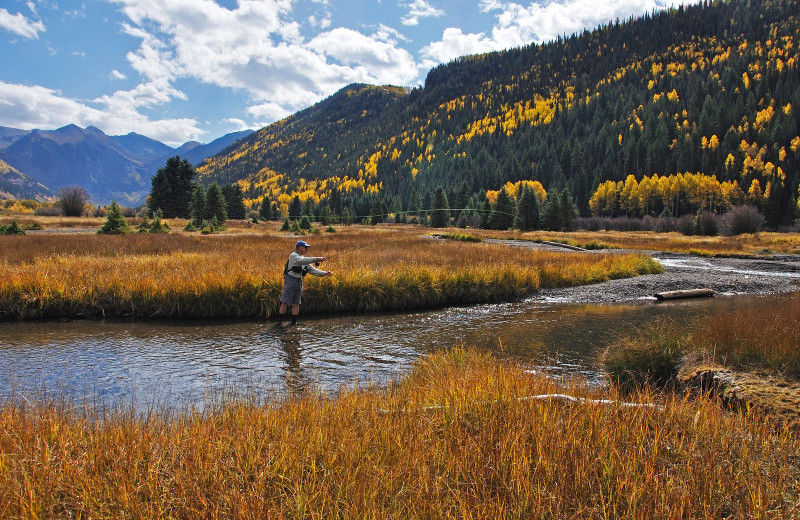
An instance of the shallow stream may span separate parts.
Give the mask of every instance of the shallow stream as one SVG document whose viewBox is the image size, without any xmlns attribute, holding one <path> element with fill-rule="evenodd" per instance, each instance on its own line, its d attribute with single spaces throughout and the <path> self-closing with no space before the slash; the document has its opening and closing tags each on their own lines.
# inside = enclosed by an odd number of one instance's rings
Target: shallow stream
<svg viewBox="0 0 800 520">
<path fill-rule="evenodd" d="M 41 399 L 43 394 L 76 402 L 97 405 L 201 409 L 230 390 L 268 398 L 285 396 L 311 387 L 333 392 L 343 385 L 383 383 L 406 374 L 415 360 L 425 353 L 462 344 L 487 349 L 554 377 L 584 376 L 593 384 L 602 384 L 605 378 L 597 356 L 617 338 L 652 326 L 658 320 L 670 320 L 675 327 L 689 327 L 693 320 L 715 309 L 748 306 L 756 299 L 781 297 L 747 295 L 658 303 L 648 300 L 609 305 L 560 303 L 532 300 L 509 304 L 485 305 L 400 314 L 373 314 L 302 318 L 297 326 L 279 327 L 272 321 L 205 322 L 197 321 L 165 322 L 91 321 L 0 323 L 0 399 Z"/>
</svg>

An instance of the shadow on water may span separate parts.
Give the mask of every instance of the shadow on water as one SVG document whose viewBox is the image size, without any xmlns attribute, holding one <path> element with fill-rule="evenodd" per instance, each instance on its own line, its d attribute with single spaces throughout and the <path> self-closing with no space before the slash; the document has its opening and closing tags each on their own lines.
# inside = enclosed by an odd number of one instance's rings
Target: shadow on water
<svg viewBox="0 0 800 520">
<path fill-rule="evenodd" d="M 734 296 L 664 303 L 644 302 L 610 305 L 528 302 L 443 309 L 423 312 L 337 316 L 321 318 L 303 317 L 296 326 L 276 326 L 276 322 L 134 322 L 94 321 L 0 323 L 0 398 L 41 395 L 43 391 L 79 402 L 132 403 L 138 407 L 203 408 L 221 394 L 231 391 L 262 398 L 284 398 L 313 388 L 333 393 L 344 385 L 382 384 L 405 374 L 418 357 L 437 349 L 463 345 L 486 349 L 557 378 L 578 375 L 595 384 L 604 384 L 604 375 L 598 361 L 599 354 L 616 339 L 652 325 L 657 320 L 668 320 L 677 327 L 689 327 L 695 319 L 717 309 L 750 305 L 757 298 L 781 298 L 777 296 Z"/>
</svg>

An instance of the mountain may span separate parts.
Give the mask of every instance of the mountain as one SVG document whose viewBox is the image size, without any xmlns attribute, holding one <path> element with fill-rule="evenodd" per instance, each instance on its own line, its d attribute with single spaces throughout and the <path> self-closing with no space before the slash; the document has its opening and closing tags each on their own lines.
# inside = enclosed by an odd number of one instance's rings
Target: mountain
<svg viewBox="0 0 800 520">
<path fill-rule="evenodd" d="M 0 151 L 15 141 L 27 134 L 29 131 L 22 130 L 13 128 L 5 127 L 0 126 Z"/>
<path fill-rule="evenodd" d="M 698 173 L 734 184 L 777 225 L 793 219 L 800 181 L 800 55 L 796 36 L 800 31 L 800 3 L 790 0 L 709 1 L 615 22 L 545 44 L 461 58 L 430 70 L 423 87 L 409 91 L 392 87 L 351 86 L 306 110 L 260 130 L 198 166 L 202 182 L 239 182 L 251 206 L 266 196 L 285 204 L 297 198 L 353 207 L 361 215 L 376 201 L 400 210 L 419 204 L 440 185 L 445 189 L 452 208 L 475 207 L 488 192 L 522 180 L 538 180 L 549 192 L 568 188 L 582 214 L 588 214 L 591 195 L 602 183 L 660 177 L 678 179 L 678 174 Z M 677 213 L 718 208 L 724 195 L 679 189 L 672 207 L 646 204 L 615 210 L 624 214 L 657 214 L 668 209 Z"/>
<path fill-rule="evenodd" d="M 0 160 L 0 198 L 27 199 L 44 200 L 53 195 L 48 188 L 39 183 Z"/>
<path fill-rule="evenodd" d="M 157 141 L 135 133 L 119 136 L 109 136 L 97 128 L 91 126 L 83 129 L 75 125 L 68 125 L 55 130 L 34 130 L 29 132 L 4 128 L 0 129 L 0 139 L 5 139 L 9 144 L 0 150 L 0 158 L 18 171 L 25 172 L 30 178 L 54 191 L 65 186 L 77 185 L 86 188 L 94 203 L 106 204 L 116 199 L 122 205 L 137 206 L 144 201 L 151 188 L 150 179 L 169 157 L 177 155 L 191 157 L 190 161 L 199 163 L 209 155 L 218 152 L 250 131 L 231 133 L 205 145 L 194 142 L 187 143 L 176 149 Z"/>
<path fill-rule="evenodd" d="M 208 158 L 220 152 L 237 141 L 252 134 L 253 130 L 245 130 L 227 134 L 214 140 L 207 144 L 203 144 L 195 142 L 186 143 L 176 150 L 174 154 L 184 158 L 194 165 L 198 165 Z"/>
</svg>

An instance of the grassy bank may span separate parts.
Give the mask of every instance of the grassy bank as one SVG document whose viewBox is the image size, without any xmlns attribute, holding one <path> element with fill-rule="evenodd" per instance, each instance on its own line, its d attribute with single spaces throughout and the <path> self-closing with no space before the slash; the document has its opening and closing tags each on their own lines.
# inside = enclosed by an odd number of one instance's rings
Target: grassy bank
<svg viewBox="0 0 800 520">
<path fill-rule="evenodd" d="M 207 236 L 172 233 L 165 235 L 101 236 L 90 234 L 43 234 L 0 237 L 0 318 L 9 319 L 72 318 L 101 316 L 181 318 L 268 317 L 275 314 L 282 285 L 282 268 L 298 237 L 269 231 Z M 336 274 L 331 278 L 306 277 L 303 313 L 323 313 L 392 310 L 511 300 L 543 288 L 585 284 L 659 271 L 659 265 L 644 255 L 547 253 L 484 243 L 473 243 L 420 237 L 418 228 L 387 229 L 355 227 L 313 237 L 311 254 L 331 257 L 323 266 Z"/>
<path fill-rule="evenodd" d="M 570 404 L 559 398 L 524 399 L 544 394 L 567 393 L 577 397 L 618 399 L 618 395 L 595 395 L 581 385 L 563 386 L 471 350 L 456 349 L 422 359 L 407 379 L 384 389 L 343 391 L 335 398 L 311 394 L 278 404 L 229 400 L 208 413 L 153 413 L 141 418 L 121 411 L 100 416 L 52 404 L 5 404 L 0 407 L 0 517 L 7 518 L 293 518 L 298 517 L 335 518 L 790 518 L 798 514 L 798 468 L 796 458 L 800 445 L 797 431 L 776 428 L 757 413 L 729 414 L 712 401 L 659 397 L 643 392 L 624 398 L 630 402 L 659 402 L 657 407 L 628 407 L 590 403 Z"/>
<path fill-rule="evenodd" d="M 614 380 L 625 389 L 651 384 L 662 386 L 687 386 L 722 395 L 732 406 L 749 407 L 773 414 L 784 423 L 800 426 L 800 305 L 800 291 L 788 294 L 770 296 L 745 308 L 720 309 L 700 319 L 686 332 L 667 322 L 661 322 L 633 337 L 625 338 L 608 348 L 604 355 L 604 365 Z"/>
</svg>

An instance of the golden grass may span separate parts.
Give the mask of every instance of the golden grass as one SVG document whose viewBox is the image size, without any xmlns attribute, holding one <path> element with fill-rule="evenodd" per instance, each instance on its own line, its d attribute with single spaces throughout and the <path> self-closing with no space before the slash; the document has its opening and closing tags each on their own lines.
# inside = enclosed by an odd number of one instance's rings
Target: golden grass
<svg viewBox="0 0 800 520">
<path fill-rule="evenodd" d="M 458 348 L 422 359 L 408 378 L 384 389 L 344 390 L 335 398 L 309 394 L 278 404 L 232 399 L 203 414 L 156 412 L 143 416 L 118 411 L 101 415 L 54 404 L 6 404 L 0 407 L 0 518 L 485 518 L 793 518 L 798 514 L 800 438 L 795 430 L 779 429 L 756 413 L 729 414 L 713 401 L 660 397 L 659 407 L 627 407 L 584 403 L 570 405 L 559 399 L 522 399 L 537 394 L 568 393 L 581 397 L 618 399 L 617 395 L 598 395 L 580 384 L 563 386 L 477 352 Z M 642 392 L 626 399 L 644 404 L 656 396 Z"/>
<path fill-rule="evenodd" d="M 165 235 L 100 236 L 91 234 L 35 234 L 0 237 L 0 317 L 14 319 L 98 316 L 163 317 L 268 317 L 275 314 L 282 285 L 282 268 L 298 237 L 275 232 L 267 231 L 205 236 L 175 232 Z M 657 271 L 661 268 L 652 259 L 640 254 L 587 254 L 539 252 L 484 243 L 470 243 L 419 237 L 419 227 L 375 228 L 354 227 L 313 237 L 311 254 L 331 257 L 322 267 L 335 271 L 334 278 L 306 278 L 303 313 L 322 313 L 389 310 L 511 300 L 541 288 L 584 284 Z"/>
<path fill-rule="evenodd" d="M 771 296 L 767 299 L 755 302 L 746 309 L 721 310 L 707 317 L 693 330 L 690 339 L 693 348 L 700 349 L 710 361 L 737 369 L 767 369 L 783 373 L 800 381 L 800 291 L 788 294 Z"/>
</svg>

